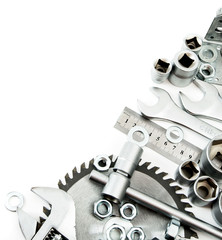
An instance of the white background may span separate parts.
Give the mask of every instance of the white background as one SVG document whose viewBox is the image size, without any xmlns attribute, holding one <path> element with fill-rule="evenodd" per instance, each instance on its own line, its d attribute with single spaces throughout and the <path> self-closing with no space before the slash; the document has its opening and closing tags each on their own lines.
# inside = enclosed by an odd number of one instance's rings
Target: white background
<svg viewBox="0 0 222 240">
<path fill-rule="evenodd" d="M 216 14 L 216 10 L 222 5 L 221 1 L 163 1 L 61 1 L 14 1 L 6 0 L 0 2 L 0 159 L 1 163 L 0 172 L 0 218 L 1 240 L 24 239 L 18 226 L 16 214 L 5 210 L 4 203 L 6 194 L 11 191 L 18 191 L 24 194 L 26 200 L 24 208 L 36 217 L 40 214 L 41 206 L 37 208 L 34 203 L 38 201 L 29 190 L 34 186 L 47 186 L 56 187 L 59 179 L 72 170 L 74 166 L 90 159 L 99 154 L 118 154 L 126 137 L 112 127 L 125 106 L 136 109 L 136 101 L 139 97 L 153 102 L 153 95 L 149 94 L 149 87 L 153 85 L 150 76 L 150 69 L 153 61 L 158 57 L 166 57 L 170 59 L 181 49 L 183 38 L 190 33 L 195 33 L 204 36 Z M 183 91 L 193 96 L 194 87 L 190 86 Z M 174 92 L 180 90 L 167 83 Z M 201 98 L 201 93 L 197 92 L 196 96 Z M 177 94 L 173 94 L 177 102 Z"/>
</svg>

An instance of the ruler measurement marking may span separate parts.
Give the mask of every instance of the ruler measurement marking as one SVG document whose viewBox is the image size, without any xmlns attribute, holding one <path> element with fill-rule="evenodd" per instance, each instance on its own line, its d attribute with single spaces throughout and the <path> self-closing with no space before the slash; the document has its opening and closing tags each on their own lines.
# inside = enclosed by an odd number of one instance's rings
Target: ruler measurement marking
<svg viewBox="0 0 222 240">
<path fill-rule="evenodd" d="M 132 127 L 136 126 L 140 126 L 145 128 L 148 132 L 150 136 L 149 142 L 148 142 L 147 146 L 158 153 L 166 157 L 174 162 L 178 164 L 184 160 L 191 159 L 195 161 L 199 160 L 200 152 L 201 154 L 202 150 L 183 139 L 179 144 L 174 144 L 168 141 L 166 137 L 166 129 L 165 129 L 157 124 L 148 119 L 143 118 L 142 116 L 128 108 L 125 108 L 115 125 L 115 128 L 126 134 L 127 134 Z M 141 132 L 138 136 L 142 136 Z"/>
</svg>

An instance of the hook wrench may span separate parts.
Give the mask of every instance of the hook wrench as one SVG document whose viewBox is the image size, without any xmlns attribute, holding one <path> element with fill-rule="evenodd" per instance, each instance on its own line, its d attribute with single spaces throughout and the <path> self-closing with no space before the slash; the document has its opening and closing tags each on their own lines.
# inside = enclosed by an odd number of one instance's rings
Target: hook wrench
<svg viewBox="0 0 222 240">
<path fill-rule="evenodd" d="M 168 92 L 163 89 L 157 87 L 153 87 L 152 90 L 154 94 L 158 97 L 158 103 L 152 106 L 149 106 L 143 103 L 142 101 L 138 100 L 138 106 L 141 113 L 144 117 L 149 118 L 154 118 L 166 120 L 177 123 L 186 127 L 204 136 L 209 139 L 211 139 L 218 135 L 222 134 L 222 131 L 191 115 L 186 112 L 176 105 L 170 96 Z"/>
</svg>

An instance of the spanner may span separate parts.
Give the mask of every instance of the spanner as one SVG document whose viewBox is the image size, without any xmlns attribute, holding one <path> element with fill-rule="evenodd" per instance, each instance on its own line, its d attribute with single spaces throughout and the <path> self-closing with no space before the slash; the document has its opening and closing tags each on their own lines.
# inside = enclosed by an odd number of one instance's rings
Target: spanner
<svg viewBox="0 0 222 240">
<path fill-rule="evenodd" d="M 222 111 L 221 113 L 222 105 L 222 99 L 216 87 L 211 84 L 199 80 L 195 80 L 194 82 L 195 84 L 204 94 L 203 98 L 200 101 L 196 102 L 191 101 L 184 93 L 180 92 L 179 97 L 180 95 L 180 99 L 183 106 L 186 111 L 193 115 L 211 119 L 222 121 Z"/>
<path fill-rule="evenodd" d="M 52 240 L 50 239 L 61 240 L 76 240 L 75 227 L 75 207 L 74 202 L 72 198 L 69 194 L 62 190 L 53 188 L 41 187 L 32 188 L 32 191 L 41 198 L 48 203 L 51 210 L 47 213 L 48 217 L 43 224 L 39 226 L 37 220 L 32 217 L 24 211 L 18 207 L 17 211 L 20 227 L 24 236 L 26 240 L 43 240 L 47 239 Z"/>
<path fill-rule="evenodd" d="M 158 103 L 152 106 L 148 106 L 142 102 L 143 101 L 138 100 L 138 106 L 141 113 L 144 117 L 151 118 L 161 119 L 166 120 L 177 123 L 186 127 L 204 136 L 209 139 L 211 139 L 218 135 L 222 134 L 222 131 L 189 114 L 176 105 L 168 93 L 168 92 L 163 89 L 155 87 L 153 87 L 152 90 L 154 94 L 158 97 Z"/>
</svg>

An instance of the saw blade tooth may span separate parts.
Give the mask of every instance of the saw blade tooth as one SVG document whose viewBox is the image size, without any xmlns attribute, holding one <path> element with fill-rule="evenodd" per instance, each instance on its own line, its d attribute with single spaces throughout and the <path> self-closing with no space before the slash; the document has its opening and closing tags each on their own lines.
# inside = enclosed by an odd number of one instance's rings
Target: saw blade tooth
<svg viewBox="0 0 222 240">
<path fill-rule="evenodd" d="M 178 186 L 174 186 L 175 191 L 178 192 L 182 190 L 182 188 Z"/>
<path fill-rule="evenodd" d="M 157 174 L 159 175 L 158 176 L 162 178 L 162 179 L 169 174 L 165 172 L 161 172 Z"/>
<path fill-rule="evenodd" d="M 181 200 L 188 200 L 187 196 L 184 194 L 180 194 Z"/>
<path fill-rule="evenodd" d="M 65 175 L 65 179 L 66 183 L 70 181 L 71 179 L 68 173 Z"/>
<path fill-rule="evenodd" d="M 65 185 L 61 182 L 63 181 L 59 180 L 58 185 L 58 186 L 61 190 Z"/>
<path fill-rule="evenodd" d="M 80 167 L 80 171 L 85 170 L 83 169 L 87 169 L 86 166 L 85 161 L 84 163 L 82 163 Z"/>
<path fill-rule="evenodd" d="M 73 176 L 78 173 L 77 171 L 77 167 L 75 167 L 72 171 Z"/>
<path fill-rule="evenodd" d="M 146 162 L 140 165 L 139 166 L 144 168 L 149 169 L 149 167 L 151 164 L 151 162 Z M 140 163 L 141 163 L 141 162 L 140 161 Z"/>
<path fill-rule="evenodd" d="M 51 210 L 45 207 L 43 207 L 43 211 L 46 216 L 48 217 L 50 215 L 51 211 Z"/>
</svg>

